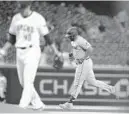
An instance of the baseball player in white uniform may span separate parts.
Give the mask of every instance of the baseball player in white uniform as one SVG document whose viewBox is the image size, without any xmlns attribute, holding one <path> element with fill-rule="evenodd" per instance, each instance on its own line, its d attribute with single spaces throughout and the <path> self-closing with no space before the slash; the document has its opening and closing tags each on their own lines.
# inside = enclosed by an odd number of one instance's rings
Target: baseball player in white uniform
<svg viewBox="0 0 129 114">
<path fill-rule="evenodd" d="M 85 81 L 86 81 L 90 84 L 94 86 L 98 87 L 107 91 L 110 93 L 115 94 L 115 86 L 108 85 L 102 81 L 96 80 L 93 70 L 93 66 L 92 59 L 90 57 L 91 52 L 92 54 L 93 49 L 90 43 L 85 39 L 81 36 L 80 36 L 78 32 L 78 28 L 76 27 L 72 27 L 69 29 L 68 30 L 66 34 L 66 37 L 70 39 L 72 47 L 72 53 L 69 54 L 71 62 L 73 60 L 75 61 L 77 65 L 75 73 L 74 83 L 73 84 L 73 88 L 71 92 L 71 96 L 69 101 L 63 104 L 58 105 L 63 109 L 72 109 L 73 107 L 73 101 L 77 98 L 79 93 L 80 93 L 81 88 L 84 82 Z"/>
<path fill-rule="evenodd" d="M 6 94 L 7 84 L 7 80 L 5 76 L 4 77 L 2 73 L 0 73 L 0 102 L 6 102 L 6 96 L 5 92 Z"/>
<path fill-rule="evenodd" d="M 31 10 L 31 5 L 32 3 L 28 1 L 21 1 L 20 4 L 20 13 L 17 13 L 13 18 L 10 26 L 9 31 L 10 36 L 8 41 L 7 42 L 0 51 L 0 55 L 2 56 L 6 55 L 6 54 L 8 50 L 11 46 L 13 44 L 15 44 L 16 50 L 16 55 L 17 69 L 19 81 L 21 85 L 23 88 L 22 95 L 20 101 L 19 106 L 23 108 L 27 108 L 31 103 L 33 107 L 35 109 L 44 109 L 45 105 L 44 104 L 41 100 L 34 87 L 34 82 L 38 66 L 40 59 L 41 52 L 40 47 L 40 36 L 44 36 L 44 37 L 46 41 L 53 49 L 57 55 L 61 55 L 60 54 L 53 43 L 51 42 L 48 34 L 49 32 L 46 22 L 43 16 L 36 12 Z"/>
</svg>

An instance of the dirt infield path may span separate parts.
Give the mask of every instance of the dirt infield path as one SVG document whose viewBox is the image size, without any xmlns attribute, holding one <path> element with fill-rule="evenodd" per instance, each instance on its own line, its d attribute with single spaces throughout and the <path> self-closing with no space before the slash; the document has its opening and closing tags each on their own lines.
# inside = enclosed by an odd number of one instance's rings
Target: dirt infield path
<svg viewBox="0 0 129 114">
<path fill-rule="evenodd" d="M 127 114 L 127 113 L 129 114 L 129 110 L 128 107 L 113 107 L 107 106 L 109 107 L 101 106 L 75 106 L 73 110 L 69 111 L 63 111 L 57 106 L 50 105 L 46 106 L 45 110 L 43 111 L 35 111 L 31 109 L 23 109 L 18 107 L 18 105 L 6 104 L 4 104 L 0 103 L 0 113 L 36 113 L 51 114 L 67 114 L 65 113 L 70 114 L 81 114 L 79 113 L 84 114 L 82 113 L 89 114 Z"/>
</svg>

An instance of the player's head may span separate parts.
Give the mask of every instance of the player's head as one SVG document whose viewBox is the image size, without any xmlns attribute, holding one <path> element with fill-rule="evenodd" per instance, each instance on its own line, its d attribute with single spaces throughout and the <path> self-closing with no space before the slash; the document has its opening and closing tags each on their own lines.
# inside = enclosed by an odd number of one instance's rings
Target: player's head
<svg viewBox="0 0 129 114">
<path fill-rule="evenodd" d="M 73 27 L 69 28 L 66 32 L 66 33 L 65 37 L 71 40 L 72 41 L 74 41 L 76 37 L 78 34 L 78 28 L 76 27 Z"/>
<path fill-rule="evenodd" d="M 29 11 L 31 9 L 32 1 L 18 1 L 18 5 L 20 12 L 25 13 Z"/>
<path fill-rule="evenodd" d="M 29 7 L 31 7 L 32 1 L 18 1 L 19 8 L 21 9 L 25 9 Z"/>
</svg>

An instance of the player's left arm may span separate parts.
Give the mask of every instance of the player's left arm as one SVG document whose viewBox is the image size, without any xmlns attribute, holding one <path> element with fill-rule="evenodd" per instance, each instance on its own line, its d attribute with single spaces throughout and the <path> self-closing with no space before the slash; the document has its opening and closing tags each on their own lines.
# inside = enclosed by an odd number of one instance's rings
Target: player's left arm
<svg viewBox="0 0 129 114">
<path fill-rule="evenodd" d="M 43 23 L 41 24 L 40 25 L 39 30 L 41 35 L 44 36 L 46 42 L 54 51 L 56 55 L 61 56 L 61 51 L 60 53 L 56 47 L 55 43 L 53 43 L 51 39 L 49 34 L 49 30 L 47 26 L 47 25 L 46 21 L 43 17 L 39 19 L 42 21 L 39 21 Z"/>
<path fill-rule="evenodd" d="M 49 34 L 48 34 L 44 36 L 44 38 L 46 42 L 54 51 L 56 55 L 61 56 L 61 52 L 59 52 L 55 44 L 56 43 L 53 43 L 51 39 Z"/>
</svg>

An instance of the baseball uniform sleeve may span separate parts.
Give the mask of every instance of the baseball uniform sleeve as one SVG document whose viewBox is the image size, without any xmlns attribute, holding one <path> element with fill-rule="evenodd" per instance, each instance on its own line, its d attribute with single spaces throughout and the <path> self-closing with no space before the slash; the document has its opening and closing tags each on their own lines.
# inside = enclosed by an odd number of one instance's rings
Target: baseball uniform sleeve
<svg viewBox="0 0 129 114">
<path fill-rule="evenodd" d="M 49 32 L 49 30 L 47 26 L 46 21 L 44 18 L 45 17 L 40 16 L 39 21 L 39 30 L 40 34 L 44 36 L 48 34 Z"/>
<path fill-rule="evenodd" d="M 83 39 L 82 38 L 79 42 L 80 47 L 81 47 L 85 50 L 87 50 L 90 46 L 91 48 L 91 45 L 87 40 Z"/>
<path fill-rule="evenodd" d="M 9 32 L 10 34 L 15 35 L 16 35 L 15 24 L 16 20 L 15 19 L 15 15 L 12 19 L 12 21 L 10 25 Z"/>
</svg>

